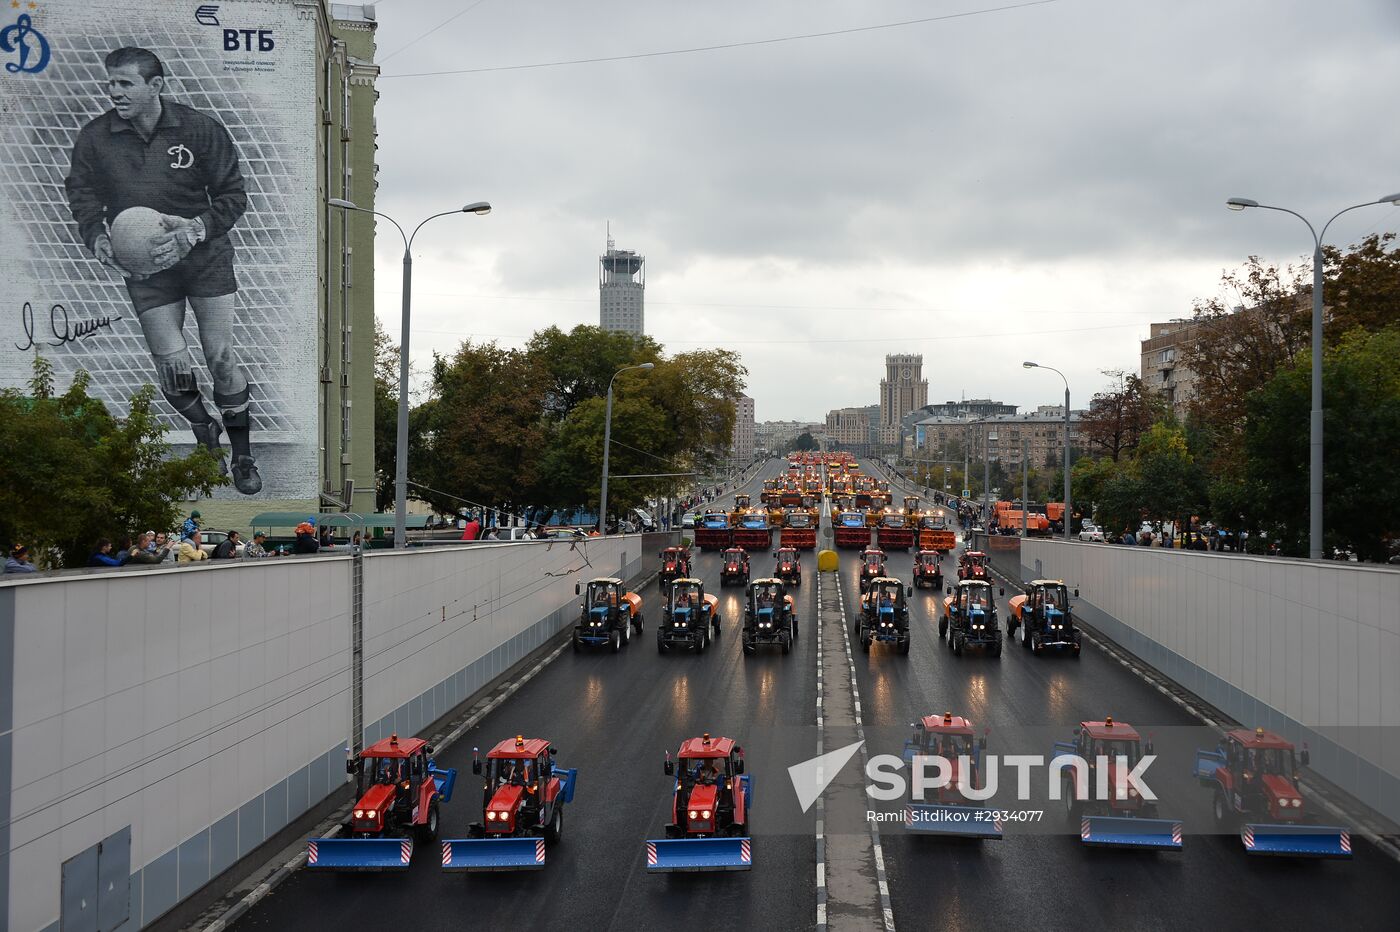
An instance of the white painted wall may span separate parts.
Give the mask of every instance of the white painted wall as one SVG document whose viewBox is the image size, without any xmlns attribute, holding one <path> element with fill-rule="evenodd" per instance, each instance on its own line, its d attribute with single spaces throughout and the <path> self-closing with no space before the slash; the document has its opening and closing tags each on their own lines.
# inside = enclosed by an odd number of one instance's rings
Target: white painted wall
<svg viewBox="0 0 1400 932">
<path fill-rule="evenodd" d="M 14 705 L 9 888 L 11 929 L 41 929 L 59 917 L 60 863 L 126 825 L 132 826 L 131 870 L 136 872 L 342 742 L 349 729 L 349 560 L 344 558 L 243 563 L 33 579 L 14 585 Z"/>
<path fill-rule="evenodd" d="M 1205 674 L 1182 665 L 1178 679 L 1230 714 L 1276 719 L 1241 722 L 1314 735 L 1313 767 L 1377 809 L 1395 818 L 1400 788 L 1400 570 L 1331 561 L 1319 562 L 1029 539 L 1022 546 L 1023 573 L 1039 572 L 1080 587 L 1082 599 L 1147 640 L 1138 649 L 1151 664 L 1175 676 L 1173 654 Z"/>
</svg>

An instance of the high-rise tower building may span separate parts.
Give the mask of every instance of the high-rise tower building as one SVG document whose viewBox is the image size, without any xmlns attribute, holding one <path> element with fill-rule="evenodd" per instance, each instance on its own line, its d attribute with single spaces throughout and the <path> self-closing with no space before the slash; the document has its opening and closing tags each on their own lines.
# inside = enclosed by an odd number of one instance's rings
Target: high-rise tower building
<svg viewBox="0 0 1400 932">
<path fill-rule="evenodd" d="M 880 383 L 880 442 L 884 444 L 898 443 L 901 420 L 905 415 L 926 405 L 928 396 L 928 382 L 921 377 L 922 356 L 917 354 L 895 354 L 886 356 L 887 375 Z"/>
<path fill-rule="evenodd" d="M 633 251 L 616 249 L 614 241 L 609 235 L 606 253 L 600 257 L 599 285 L 600 289 L 600 326 L 603 330 L 625 332 L 640 336 L 644 333 L 644 316 L 645 258 Z"/>
</svg>

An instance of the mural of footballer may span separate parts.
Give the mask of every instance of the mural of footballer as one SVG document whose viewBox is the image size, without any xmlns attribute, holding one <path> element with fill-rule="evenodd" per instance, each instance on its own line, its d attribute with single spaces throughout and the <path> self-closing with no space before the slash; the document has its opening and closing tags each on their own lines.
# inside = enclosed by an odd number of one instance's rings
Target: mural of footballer
<svg viewBox="0 0 1400 932">
<path fill-rule="evenodd" d="M 216 456 L 229 474 L 219 439 L 226 430 L 232 453 L 231 469 L 234 486 L 245 495 L 257 494 L 263 485 L 250 449 L 249 386 L 235 353 L 232 326 L 238 303 L 233 248 L 227 235 L 246 210 L 247 200 L 237 149 L 226 128 L 216 118 L 164 97 L 165 73 L 161 60 L 148 49 L 124 46 L 106 55 L 107 93 L 113 108 L 84 125 L 75 143 L 66 188 L 70 209 L 83 242 L 98 262 L 122 275 L 156 368 L 159 386 L 168 403 L 188 420 L 196 439 Z M 158 212 L 159 225 L 150 237 L 149 275 L 121 267 L 114 250 L 111 223 L 124 211 L 137 206 Z M 213 380 L 213 399 L 223 423 L 210 415 L 201 393 L 183 331 L 187 301 L 194 313 L 204 358 Z"/>
</svg>

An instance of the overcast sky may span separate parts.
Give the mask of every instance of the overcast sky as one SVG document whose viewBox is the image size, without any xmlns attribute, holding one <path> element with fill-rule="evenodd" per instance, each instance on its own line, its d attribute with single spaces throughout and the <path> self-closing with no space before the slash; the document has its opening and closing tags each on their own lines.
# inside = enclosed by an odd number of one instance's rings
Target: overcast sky
<svg viewBox="0 0 1400 932">
<path fill-rule="evenodd" d="M 1099 370 L 1136 367 L 1148 322 L 1190 315 L 1192 299 L 1217 294 L 1220 273 L 1253 252 L 1273 261 L 1297 261 L 1312 251 L 1308 230 L 1284 213 L 1225 210 L 1231 194 L 1291 207 L 1321 222 L 1338 209 L 1400 190 L 1400 124 L 1395 120 L 1400 2 L 1390 0 L 1068 0 L 914 25 L 755 46 L 573 66 L 416 77 L 412 74 L 647 53 L 864 27 L 1002 6 L 1007 0 L 745 0 L 594 0 L 379 0 L 379 207 L 404 223 L 479 198 L 496 205 L 491 216 L 439 218 L 416 240 L 412 358 L 422 363 L 472 337 L 517 345 L 540 327 L 598 323 L 597 263 L 609 220 L 618 246 L 647 256 L 646 329 L 672 352 L 717 344 L 742 351 L 758 419 L 823 418 L 830 408 L 877 403 L 885 353 L 922 352 L 931 401 L 989 396 L 1026 407 L 1059 402 L 1064 388 L 1054 374 L 1021 369 L 1027 358 L 1064 370 L 1078 407 L 1107 382 Z M 378 315 L 397 337 L 401 246 L 381 227 L 377 253 Z M 1348 213 L 1327 236 L 1337 244 L 1400 227 L 1400 209 L 1384 206 Z"/>
</svg>

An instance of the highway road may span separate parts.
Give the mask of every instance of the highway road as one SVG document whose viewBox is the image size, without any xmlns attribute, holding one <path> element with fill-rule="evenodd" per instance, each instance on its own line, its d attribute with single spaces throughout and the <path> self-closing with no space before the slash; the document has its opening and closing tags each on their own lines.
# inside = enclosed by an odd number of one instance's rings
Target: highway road
<svg viewBox="0 0 1400 932">
<path fill-rule="evenodd" d="M 741 587 L 719 587 L 719 555 L 697 552 L 694 571 L 720 599 L 723 633 L 704 654 L 657 653 L 653 627 L 661 605 L 655 581 L 641 591 L 648 628 L 618 655 L 567 651 L 438 758 L 439 764 L 459 769 L 459 780 L 453 801 L 442 809 L 443 837 L 465 837 L 468 823 L 481 820 L 479 789 L 470 772 L 471 750 L 517 734 L 550 739 L 557 747 L 559 764 L 580 770 L 574 802 L 566 809 L 564 839 L 542 872 L 443 874 L 434 846 L 419 846 L 407 874 L 316 875 L 301 870 L 240 920 L 237 929 L 356 928 L 385 921 L 422 930 L 481 928 L 661 929 L 679 919 L 749 929 L 792 929 L 812 926 L 815 912 L 815 840 L 811 832 L 772 832 L 771 826 L 803 824 L 785 768 L 814 754 L 815 640 L 802 635 L 789 656 L 772 649 L 744 658 L 734 627 L 742 611 Z M 670 779 L 663 774 L 664 751 L 706 731 L 740 740 L 754 784 L 754 867 L 747 873 L 646 875 L 643 840 L 660 837 L 670 817 Z M 805 585 L 793 592 L 803 621 L 814 617 L 815 585 Z M 749 484 L 756 500 L 762 479 L 786 465 L 773 462 Z M 754 569 L 771 568 L 770 555 L 754 556 Z"/>
<path fill-rule="evenodd" d="M 705 655 L 656 653 L 652 624 L 661 612 L 656 583 L 642 590 L 648 630 L 620 654 L 565 652 L 439 758 L 460 772 L 457 797 L 443 811 L 443 837 L 460 837 L 480 813 L 475 779 L 469 774 L 471 749 L 519 733 L 553 740 L 562 765 L 580 768 L 577 795 L 566 813 L 565 840 L 540 873 L 443 874 L 436 849 L 421 845 L 407 874 L 325 876 L 299 871 L 240 920 L 238 929 L 299 929 L 391 924 L 427 930 L 479 927 L 617 929 L 663 928 L 674 925 L 752 929 L 809 929 L 815 922 L 815 842 L 790 789 L 785 769 L 815 753 L 815 558 L 803 560 L 809 576 L 794 593 L 804 629 L 792 654 L 742 655 L 736 635 L 740 589 L 719 589 L 718 555 L 697 553 L 696 573 L 720 599 L 725 631 Z M 1184 819 L 1188 833 L 1184 850 L 1172 853 L 1087 849 L 1056 811 L 1046 811 L 1047 829 L 1020 832 L 1012 825 L 1001 842 L 972 842 L 881 833 L 896 927 L 968 929 L 1154 929 L 1255 927 L 1317 929 L 1343 919 L 1351 929 L 1400 929 L 1400 866 L 1357 836 L 1352 862 L 1249 858 L 1235 836 L 1211 834 L 1210 796 L 1189 777 L 1189 750 L 1171 734 L 1201 722 L 1091 644 L 1080 657 L 1034 656 L 1010 643 L 999 660 L 973 653 L 956 659 L 937 637 L 934 594 L 916 591 L 912 598 L 913 646 L 907 658 L 882 649 L 854 656 L 870 753 L 897 752 L 911 720 L 943 710 L 969 716 L 988 733 L 991 752 L 1047 754 L 1049 735 L 1064 739 L 1079 721 L 1111 715 L 1145 730 L 1160 729 L 1158 766 L 1150 773 L 1164 815 Z M 755 783 L 754 868 L 750 873 L 646 875 L 642 842 L 658 836 L 669 817 L 670 781 L 662 773 L 663 752 L 704 731 L 740 739 Z M 843 551 L 840 572 L 847 613 L 854 609 L 858 570 L 854 551 Z M 910 579 L 911 554 L 890 553 L 891 574 Z M 782 470 L 774 460 L 747 486 L 757 500 L 759 480 Z M 755 570 L 772 565 L 767 553 L 754 557 Z"/>
<path fill-rule="evenodd" d="M 1214 834 L 1210 794 L 1190 778 L 1190 746 L 1167 747 L 1175 730 L 1202 723 L 1095 646 L 1085 643 L 1079 659 L 1049 653 L 1038 657 L 1009 642 L 998 660 L 975 652 L 956 657 L 937 636 L 935 595 L 916 589 L 910 614 L 914 637 L 908 659 L 878 650 L 856 656 L 857 679 L 871 735 L 908 732 L 908 724 L 923 715 L 948 711 L 970 717 L 980 729 L 990 727 L 989 752 L 1049 754 L 1049 742 L 1013 747 L 1005 743 L 1025 735 L 1066 737 L 1079 722 L 1111 716 L 1145 731 L 1159 729 L 1158 762 L 1149 772 L 1162 815 L 1185 820 L 1187 836 L 1179 853 L 1086 848 L 1074 833 L 1018 832 L 1013 824 L 1000 842 L 971 842 L 887 832 L 883 839 L 896 921 L 911 928 L 1180 929 L 1185 927 L 1320 929 L 1344 917 L 1351 929 L 1400 929 L 1400 865 L 1355 835 L 1352 862 L 1247 857 L 1237 835 Z M 848 612 L 858 591 L 858 564 L 843 554 L 841 571 Z M 902 580 L 911 578 L 912 554 L 891 551 L 887 569 Z M 1046 826 L 1063 819 L 1044 799 Z M 956 553 L 944 560 L 945 575 L 955 579 Z M 1004 791 L 997 799 L 1007 808 L 1028 806 L 1005 800 Z M 1003 624 L 1007 598 L 997 598 Z M 899 753 L 899 746 L 871 750 Z"/>
</svg>

